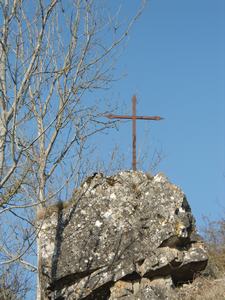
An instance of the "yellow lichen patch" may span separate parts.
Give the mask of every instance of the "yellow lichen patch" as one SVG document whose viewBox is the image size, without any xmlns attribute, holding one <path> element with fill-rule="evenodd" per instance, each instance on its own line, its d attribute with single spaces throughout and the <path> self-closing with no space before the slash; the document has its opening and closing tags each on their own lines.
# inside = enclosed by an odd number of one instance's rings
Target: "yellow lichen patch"
<svg viewBox="0 0 225 300">
<path fill-rule="evenodd" d="M 37 215 L 37 220 L 45 219 L 46 218 L 50 216 L 54 213 L 57 213 L 62 210 L 69 207 L 73 204 L 73 201 L 71 200 L 69 201 L 64 201 L 66 202 L 59 201 L 49 206 L 45 207 L 42 208 L 38 210 Z"/>
<path fill-rule="evenodd" d="M 186 227 L 181 221 L 177 221 L 175 225 L 176 235 L 179 237 L 187 237 L 187 232 Z"/>
</svg>

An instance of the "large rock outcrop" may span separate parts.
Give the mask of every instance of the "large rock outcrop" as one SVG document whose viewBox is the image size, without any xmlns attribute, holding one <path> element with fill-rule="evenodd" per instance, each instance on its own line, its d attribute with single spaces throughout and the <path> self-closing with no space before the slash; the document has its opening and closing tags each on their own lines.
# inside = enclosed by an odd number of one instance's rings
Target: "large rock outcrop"
<svg viewBox="0 0 225 300">
<path fill-rule="evenodd" d="M 40 236 L 40 263 L 41 267 L 40 282 L 42 299 L 87 299 L 103 300 L 130 299 L 168 299 L 172 287 L 192 280 L 196 273 L 204 269 L 207 263 L 207 255 L 203 244 L 196 232 L 194 219 L 184 193 L 176 186 L 170 183 L 162 173 L 153 177 L 141 172 L 126 171 L 110 177 L 105 177 L 100 173 L 88 178 L 74 194 L 70 202 L 63 205 L 57 205 L 50 207 L 40 215 L 38 223 L 41 227 Z"/>
</svg>

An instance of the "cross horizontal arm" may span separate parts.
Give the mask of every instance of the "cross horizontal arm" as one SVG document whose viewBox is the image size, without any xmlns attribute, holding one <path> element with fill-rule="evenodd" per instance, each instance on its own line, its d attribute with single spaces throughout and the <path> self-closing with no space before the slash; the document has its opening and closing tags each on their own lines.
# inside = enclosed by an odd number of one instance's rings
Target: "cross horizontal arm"
<svg viewBox="0 0 225 300">
<path fill-rule="evenodd" d="M 108 117 L 106 118 L 113 119 L 129 119 L 133 120 L 131 119 L 146 120 L 154 120 L 159 121 L 157 120 L 161 120 L 165 119 L 159 116 L 136 116 L 120 115 L 115 115 L 109 114 L 104 116 Z"/>
</svg>

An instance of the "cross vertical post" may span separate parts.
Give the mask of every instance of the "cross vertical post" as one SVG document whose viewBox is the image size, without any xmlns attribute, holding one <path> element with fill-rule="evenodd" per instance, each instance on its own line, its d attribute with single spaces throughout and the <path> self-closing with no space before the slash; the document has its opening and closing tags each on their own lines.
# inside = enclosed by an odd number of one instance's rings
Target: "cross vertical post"
<svg viewBox="0 0 225 300">
<path fill-rule="evenodd" d="M 136 170 L 136 97 L 135 94 L 132 98 L 132 145 L 133 143 L 132 152 L 132 167 L 135 172 Z"/>
<path fill-rule="evenodd" d="M 132 153 L 132 167 L 133 171 L 136 171 L 137 167 L 136 169 L 136 120 L 149 120 L 158 121 L 163 119 L 162 117 L 158 116 L 137 116 L 136 113 L 136 98 L 135 94 L 132 98 L 132 116 L 126 115 L 116 115 L 108 114 L 104 116 L 110 119 L 127 119 L 132 120 Z"/>
</svg>

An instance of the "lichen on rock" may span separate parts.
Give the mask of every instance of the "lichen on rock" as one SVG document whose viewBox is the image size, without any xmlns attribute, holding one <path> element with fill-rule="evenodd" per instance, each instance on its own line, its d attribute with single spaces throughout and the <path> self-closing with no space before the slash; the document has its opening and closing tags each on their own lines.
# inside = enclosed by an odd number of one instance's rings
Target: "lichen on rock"
<svg viewBox="0 0 225 300">
<path fill-rule="evenodd" d="M 41 250 L 41 272 L 40 276 L 43 299 L 111 299 L 166 299 L 167 290 L 173 286 L 192 280 L 195 274 L 205 268 L 207 261 L 207 254 L 203 243 L 196 232 L 195 221 L 186 198 L 181 189 L 174 185 L 161 173 L 151 176 L 142 172 L 125 171 L 109 177 L 99 174 L 88 178 L 73 195 L 72 204 L 53 211 L 47 218 L 41 220 L 42 228 L 40 232 Z"/>
</svg>

